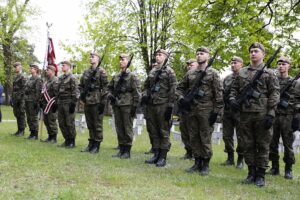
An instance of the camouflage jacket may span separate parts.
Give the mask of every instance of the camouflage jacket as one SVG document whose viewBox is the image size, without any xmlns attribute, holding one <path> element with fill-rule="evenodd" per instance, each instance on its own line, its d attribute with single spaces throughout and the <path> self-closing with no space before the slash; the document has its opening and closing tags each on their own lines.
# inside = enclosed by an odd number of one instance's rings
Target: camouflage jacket
<svg viewBox="0 0 300 200">
<path fill-rule="evenodd" d="M 275 110 L 279 101 L 280 97 L 279 90 L 279 82 L 277 77 L 275 74 L 274 70 L 266 69 L 263 74 L 259 79 L 260 83 L 254 89 L 262 95 L 258 98 L 250 98 L 249 102 L 251 107 L 246 107 L 244 102 L 241 108 L 241 112 L 262 112 L 270 115 L 275 116 Z M 232 86 L 230 93 L 230 100 L 235 99 L 237 95 L 239 95 L 243 88 L 249 83 L 256 72 L 264 66 L 262 63 L 258 68 L 253 68 L 250 66 L 245 67 L 241 69 Z"/>
<path fill-rule="evenodd" d="M 27 81 L 25 85 L 25 101 L 30 101 L 39 102 L 41 97 L 42 85 L 42 79 L 38 76 L 31 76 Z"/>
<path fill-rule="evenodd" d="M 224 108 L 224 112 L 230 111 L 231 110 L 229 104 L 229 98 L 230 92 L 233 82 L 237 75 L 233 73 L 229 75 L 224 78 L 223 83 L 224 93 L 223 95 L 224 105 L 225 103 Z"/>
<path fill-rule="evenodd" d="M 222 83 L 220 79 L 218 71 L 212 68 L 209 68 L 206 70 L 206 74 L 203 79 L 203 83 L 198 89 L 202 91 L 203 91 L 203 96 L 198 98 L 194 98 L 191 107 L 193 112 L 197 112 L 200 110 L 213 110 L 214 113 L 218 113 L 221 114 L 223 106 L 224 106 L 223 99 L 223 88 Z M 191 90 L 197 82 L 197 77 L 200 72 L 202 72 L 202 70 L 198 69 L 194 70 L 191 70 L 187 72 L 183 79 L 179 84 L 176 91 L 178 99 L 183 98 L 185 94 Z"/>
<path fill-rule="evenodd" d="M 280 101 L 284 100 L 288 103 L 288 107 L 285 108 L 281 106 L 281 101 L 278 105 L 276 112 L 276 114 L 284 114 L 282 115 L 289 114 L 293 114 L 294 112 L 294 102 L 295 90 L 295 86 L 296 82 L 294 82 L 292 86 L 285 92 L 288 93 L 289 97 L 287 100 L 284 96 L 280 98 Z M 279 82 L 280 86 L 280 90 L 281 89 L 287 85 L 292 79 L 292 77 L 282 78 L 279 75 L 278 77 Z"/>
<path fill-rule="evenodd" d="M 18 74 L 14 77 L 13 84 L 12 98 L 13 102 L 21 101 L 24 100 L 25 91 L 25 87 L 27 80 L 27 79 L 23 73 L 19 74 Z"/>
<path fill-rule="evenodd" d="M 70 73 L 71 74 L 67 74 L 61 75 L 58 79 L 58 104 L 72 103 L 76 104 L 79 97 L 79 93 L 77 79 Z"/>
<path fill-rule="evenodd" d="M 108 79 L 106 71 L 102 68 L 100 66 L 99 70 L 95 69 L 90 68 L 90 69 L 85 70 L 80 80 L 79 89 L 81 94 L 86 93 L 85 102 L 87 104 L 96 104 L 100 103 L 105 104 L 108 90 L 107 88 L 108 84 Z M 97 70 L 96 74 L 93 77 L 94 71 Z"/>
<path fill-rule="evenodd" d="M 136 107 L 137 107 L 139 101 L 140 95 L 140 83 L 136 75 L 129 70 L 127 69 L 124 76 L 124 80 L 120 88 L 117 88 L 117 85 L 120 80 L 121 74 L 123 73 L 119 73 L 113 76 L 108 86 L 110 94 L 112 95 L 115 93 L 117 93 L 116 97 L 115 95 L 116 101 L 116 106 L 123 106 L 132 105 Z"/>
<path fill-rule="evenodd" d="M 300 119 L 300 79 L 299 79 L 295 82 L 294 91 L 294 95 L 295 93 L 294 100 L 294 105 L 293 103 L 294 110 L 294 114 L 296 118 Z"/>
<path fill-rule="evenodd" d="M 143 95 L 148 95 L 146 94 L 148 91 L 151 95 L 150 104 L 155 104 L 153 105 L 167 103 L 169 107 L 173 107 L 176 99 L 175 94 L 177 82 L 176 75 L 173 69 L 168 66 L 167 66 L 162 69 L 162 70 L 161 74 L 160 74 L 156 83 L 157 84 L 154 84 L 156 75 L 159 71 L 160 69 L 156 67 L 152 68 L 146 80 L 145 79 L 144 87 L 145 91 L 144 91 Z"/>
<path fill-rule="evenodd" d="M 50 99 L 54 97 L 55 99 L 55 101 L 57 101 L 58 91 L 58 78 L 55 76 L 51 78 L 46 80 L 43 85 L 43 90 L 41 99 L 42 103 L 44 106 L 47 105 L 47 101 L 45 97 L 46 93 L 46 90 L 48 95 L 49 95 Z"/>
</svg>

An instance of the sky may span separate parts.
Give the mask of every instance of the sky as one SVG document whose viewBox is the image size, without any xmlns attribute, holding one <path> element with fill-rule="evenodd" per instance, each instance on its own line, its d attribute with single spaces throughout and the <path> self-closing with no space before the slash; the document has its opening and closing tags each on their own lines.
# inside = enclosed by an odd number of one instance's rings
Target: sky
<svg viewBox="0 0 300 200">
<path fill-rule="evenodd" d="M 79 27 L 83 20 L 83 0 L 31 0 L 31 5 L 38 9 L 39 13 L 34 19 L 30 20 L 29 25 L 34 28 L 31 33 L 27 36 L 31 44 L 35 44 L 35 54 L 38 58 L 40 62 L 43 62 L 44 60 L 46 48 L 47 34 L 47 29 L 46 22 L 52 23 L 50 30 L 50 34 L 52 38 L 54 43 L 54 47 L 56 55 L 56 61 L 59 62 L 65 59 L 69 59 L 68 54 L 62 50 L 61 46 L 59 45 L 61 42 L 66 43 L 75 43 L 79 38 Z"/>
</svg>

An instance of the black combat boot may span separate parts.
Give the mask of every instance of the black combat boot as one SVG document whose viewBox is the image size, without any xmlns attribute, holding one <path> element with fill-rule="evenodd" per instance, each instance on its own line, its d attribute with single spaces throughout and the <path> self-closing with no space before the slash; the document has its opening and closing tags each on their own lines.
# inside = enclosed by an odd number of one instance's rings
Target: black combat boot
<svg viewBox="0 0 300 200">
<path fill-rule="evenodd" d="M 154 150 L 153 148 L 154 153 L 153 157 L 145 161 L 146 164 L 156 164 L 159 158 L 159 149 L 154 148 Z"/>
<path fill-rule="evenodd" d="M 255 182 L 256 171 L 256 167 L 253 165 L 248 165 L 248 174 L 246 178 L 241 182 L 244 184 L 251 184 Z"/>
<path fill-rule="evenodd" d="M 203 162 L 201 157 L 195 157 L 195 161 L 193 166 L 185 170 L 185 171 L 189 173 L 198 172 L 201 170 L 202 166 L 202 162 Z"/>
<path fill-rule="evenodd" d="M 292 170 L 292 164 L 286 164 L 285 167 L 285 173 L 284 178 L 287 179 L 293 179 Z"/>
<path fill-rule="evenodd" d="M 239 169 L 243 169 L 244 165 L 243 159 L 244 161 L 243 155 L 241 155 L 239 154 L 238 156 L 236 168 Z"/>
<path fill-rule="evenodd" d="M 205 176 L 209 174 L 209 166 L 210 158 L 203 158 L 203 165 L 200 171 L 200 175 L 203 176 Z"/>
<path fill-rule="evenodd" d="M 256 173 L 255 184 L 256 186 L 261 187 L 265 186 L 265 169 L 261 168 L 258 168 Z"/>
<path fill-rule="evenodd" d="M 94 143 L 94 140 L 90 139 L 88 139 L 89 143 L 88 144 L 86 148 L 85 146 L 85 148 L 80 151 L 82 152 L 90 152 L 91 149 Z"/>
<path fill-rule="evenodd" d="M 164 167 L 166 165 L 166 161 L 167 157 L 168 149 L 160 149 L 159 158 L 156 164 L 157 167 Z"/>
<path fill-rule="evenodd" d="M 38 138 L 37 132 L 38 134 L 38 132 L 34 130 L 31 130 L 33 131 L 29 131 L 31 132 L 29 136 L 28 135 L 27 139 L 32 140 L 37 140 Z"/>
<path fill-rule="evenodd" d="M 279 162 L 277 159 L 276 161 L 272 161 L 272 167 L 268 172 L 267 174 L 275 176 L 280 174 L 279 166 Z"/>
<path fill-rule="evenodd" d="M 193 155 L 192 150 L 188 149 L 186 149 L 186 152 L 184 156 L 179 159 L 184 159 L 184 160 L 188 159 L 192 159 L 193 157 Z"/>
<path fill-rule="evenodd" d="M 131 145 L 123 145 L 124 150 L 120 157 L 120 159 L 129 159 L 131 157 L 130 153 L 131 149 Z"/>
<path fill-rule="evenodd" d="M 154 152 L 153 148 L 151 147 L 152 148 L 148 151 L 143 154 L 153 154 Z"/>
<path fill-rule="evenodd" d="M 92 153 L 98 153 L 100 148 L 100 141 L 94 141 L 93 145 L 90 150 L 89 152 Z"/>
<path fill-rule="evenodd" d="M 227 160 L 223 163 L 220 164 L 223 166 L 230 166 L 235 164 L 234 161 L 234 152 L 230 152 L 226 154 L 228 154 L 228 156 Z"/>
<path fill-rule="evenodd" d="M 50 143 L 53 144 L 57 143 L 57 135 L 55 134 L 56 135 L 51 135 L 51 138 Z"/>
<path fill-rule="evenodd" d="M 18 137 L 24 136 L 24 128 L 23 130 L 19 129 L 18 130 L 14 135 Z"/>
<path fill-rule="evenodd" d="M 71 148 L 75 148 L 75 138 L 71 138 L 73 139 L 67 139 L 67 142 L 65 147 L 69 149 Z"/>
<path fill-rule="evenodd" d="M 119 158 L 124 152 L 124 145 L 120 144 L 117 146 L 119 146 L 119 150 L 117 154 L 111 156 L 114 157 L 115 157 Z"/>
</svg>

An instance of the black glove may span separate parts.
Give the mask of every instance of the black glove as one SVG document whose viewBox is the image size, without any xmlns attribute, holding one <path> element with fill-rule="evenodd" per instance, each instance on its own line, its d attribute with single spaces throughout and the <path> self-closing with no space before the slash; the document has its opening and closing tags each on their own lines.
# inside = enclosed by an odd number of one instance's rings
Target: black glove
<svg viewBox="0 0 300 200">
<path fill-rule="evenodd" d="M 146 96 L 142 96 L 141 101 L 142 106 L 143 105 L 147 105 L 149 102 L 149 97 L 145 95 Z"/>
<path fill-rule="evenodd" d="M 136 113 L 137 106 L 136 108 L 136 106 L 132 106 L 130 112 L 131 117 L 135 117 Z"/>
<path fill-rule="evenodd" d="M 295 118 L 293 118 L 292 123 L 292 129 L 294 133 L 295 131 L 299 130 L 300 126 L 299 128 L 299 122 L 300 124 L 299 119 Z"/>
<path fill-rule="evenodd" d="M 51 108 L 52 113 L 55 113 L 56 112 L 58 107 L 56 103 L 54 103 Z"/>
<path fill-rule="evenodd" d="M 270 115 L 266 115 L 263 121 L 264 127 L 266 130 L 270 129 L 272 127 L 273 123 L 274 117 Z"/>
<path fill-rule="evenodd" d="M 105 105 L 101 103 L 100 103 L 98 107 L 98 114 L 101 115 L 105 112 L 104 111 Z"/>
<path fill-rule="evenodd" d="M 112 105 L 116 104 L 116 99 L 113 95 L 109 95 L 109 97 L 108 97 Z"/>
<path fill-rule="evenodd" d="M 240 106 L 235 99 L 231 99 L 233 100 L 230 100 L 230 106 L 233 111 L 239 111 L 240 110 Z"/>
<path fill-rule="evenodd" d="M 181 98 L 180 100 L 179 98 L 178 104 L 179 108 L 189 110 L 189 102 L 185 99 L 187 98 Z"/>
<path fill-rule="evenodd" d="M 167 108 L 164 114 L 164 117 L 166 121 L 169 121 L 171 118 L 173 110 L 173 107 L 167 107 Z"/>
<path fill-rule="evenodd" d="M 74 103 L 70 103 L 69 106 L 69 113 L 72 114 L 76 111 L 75 110 L 76 104 Z"/>
<path fill-rule="evenodd" d="M 214 113 L 212 112 L 209 117 L 208 119 L 210 127 L 211 126 L 213 126 L 217 119 L 218 115 L 218 113 Z"/>
</svg>

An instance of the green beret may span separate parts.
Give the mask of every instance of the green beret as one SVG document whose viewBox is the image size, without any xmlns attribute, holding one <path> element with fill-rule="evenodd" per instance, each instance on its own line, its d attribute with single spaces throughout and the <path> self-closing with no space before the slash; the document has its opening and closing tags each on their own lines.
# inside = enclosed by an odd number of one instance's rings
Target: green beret
<svg viewBox="0 0 300 200">
<path fill-rule="evenodd" d="M 289 58 L 284 56 L 282 56 L 278 59 L 277 64 L 278 62 L 282 62 L 286 63 L 291 64 L 291 62 Z"/>
<path fill-rule="evenodd" d="M 249 48 L 249 53 L 251 49 L 254 48 L 258 48 L 262 50 L 264 53 L 265 51 L 265 47 L 260 43 L 256 42 L 252 44 L 251 44 Z"/>
<path fill-rule="evenodd" d="M 188 59 L 190 60 L 186 61 L 186 65 L 187 63 L 188 65 L 192 63 L 197 62 L 197 60 L 195 59 Z"/>
<path fill-rule="evenodd" d="M 238 62 L 243 63 L 243 59 L 242 58 L 237 56 L 233 56 L 231 60 L 231 61 L 235 61 Z"/>
<path fill-rule="evenodd" d="M 159 50 L 156 50 L 155 54 L 160 53 L 165 54 L 168 58 L 169 54 L 166 50 L 162 49 L 157 49 Z"/>
</svg>

